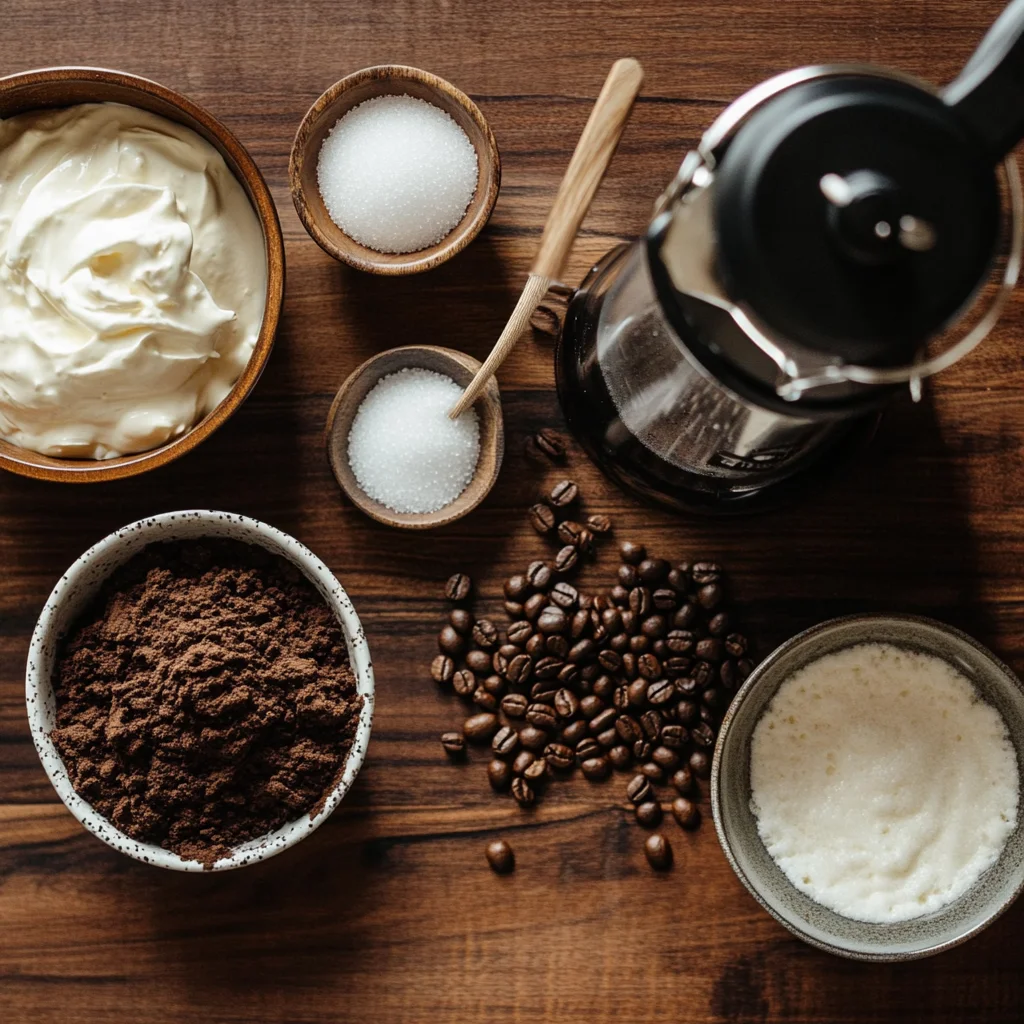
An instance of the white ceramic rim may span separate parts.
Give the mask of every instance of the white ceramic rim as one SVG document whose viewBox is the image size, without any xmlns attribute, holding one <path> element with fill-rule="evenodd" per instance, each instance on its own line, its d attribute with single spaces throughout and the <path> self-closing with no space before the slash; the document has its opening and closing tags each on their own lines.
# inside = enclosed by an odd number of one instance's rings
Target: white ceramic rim
<svg viewBox="0 0 1024 1024">
<path fill-rule="evenodd" d="M 926 616 L 881 613 L 877 614 L 856 614 L 832 618 L 802 631 L 781 644 L 759 663 L 735 695 L 722 721 L 716 743 L 709 786 L 714 824 L 720 845 L 733 871 L 759 905 L 790 932 L 811 946 L 842 958 L 864 962 L 902 962 L 926 958 L 959 946 L 980 933 L 1008 910 L 1024 890 L 1024 882 L 980 922 L 949 939 L 918 950 L 876 953 L 855 951 L 835 942 L 824 941 L 804 931 L 775 910 L 737 861 L 732 849 L 731 840 L 721 822 L 720 791 L 722 772 L 722 752 L 729 727 L 741 702 L 758 684 L 765 673 L 781 656 L 818 635 L 840 625 L 878 620 L 899 621 L 926 626 L 945 633 L 971 646 L 993 665 L 1006 679 L 1008 684 L 1022 690 L 1022 683 L 1013 671 L 991 651 L 968 634 L 948 624 Z"/>
<path fill-rule="evenodd" d="M 182 872 L 225 871 L 263 861 L 290 847 L 316 830 L 333 812 L 352 785 L 362 765 L 370 737 L 374 705 L 374 678 L 371 658 L 364 631 L 351 600 L 331 570 L 301 542 L 273 526 L 241 514 L 195 509 L 164 513 L 133 522 L 109 534 L 82 554 L 62 576 L 46 601 L 32 635 L 26 670 L 26 704 L 33 742 L 50 781 L 66 807 L 88 831 L 121 852 L 146 863 Z M 111 567 L 111 572 L 148 543 L 202 536 L 237 537 L 240 527 L 249 541 L 289 560 L 311 581 L 341 623 L 363 705 L 353 743 L 340 778 L 315 814 L 306 814 L 267 835 L 248 841 L 208 868 L 155 845 L 136 841 L 115 828 L 73 789 L 61 759 L 43 723 L 43 693 L 52 689 L 48 671 L 44 676 L 43 647 L 54 642 L 54 620 L 73 589 L 99 557 L 126 547 L 125 557 Z M 145 537 L 145 544 L 133 543 L 138 536 Z M 197 522 L 207 529 L 195 530 Z M 88 588 L 94 593 L 98 582 Z"/>
</svg>

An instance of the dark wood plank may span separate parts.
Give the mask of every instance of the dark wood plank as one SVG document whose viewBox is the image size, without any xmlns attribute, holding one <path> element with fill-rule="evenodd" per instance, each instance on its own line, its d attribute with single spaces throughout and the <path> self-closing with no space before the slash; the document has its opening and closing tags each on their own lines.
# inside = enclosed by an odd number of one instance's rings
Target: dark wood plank
<svg viewBox="0 0 1024 1024">
<path fill-rule="evenodd" d="M 425 675 L 444 606 L 439 585 L 455 567 L 477 576 L 485 610 L 499 608 L 501 580 L 539 550 L 522 513 L 547 478 L 520 453 L 524 436 L 539 424 L 560 424 L 547 341 L 526 339 L 501 372 L 510 455 L 494 494 L 470 519 L 426 536 L 395 534 L 345 505 L 327 469 L 320 433 L 333 392 L 357 362 L 385 347 L 421 339 L 484 355 L 512 306 L 558 180 L 609 63 L 625 53 L 643 60 L 646 88 L 565 274 L 573 282 L 614 242 L 639 230 L 686 149 L 731 98 L 772 73 L 803 63 L 848 59 L 887 63 L 940 82 L 951 77 L 1001 6 L 1000 0 L 788 0 L 639 0 L 635 3 L 312 2 L 302 4 L 5 0 L 0 45 L 2 72 L 62 62 L 124 67 L 182 89 L 223 118 L 251 149 L 271 183 L 287 238 L 288 284 L 284 321 L 269 369 L 243 410 L 195 454 L 144 479 L 80 490 L 3 477 L 0 488 L 0 1014 L 6 1022 L 305 1021 L 618 1021 L 1015 1022 L 1024 1014 L 1024 980 L 1019 969 L 1024 911 L 1019 905 L 973 942 L 937 959 L 899 967 L 846 964 L 804 947 L 757 908 L 730 871 L 710 829 L 674 838 L 679 868 L 664 878 L 650 874 L 618 785 L 563 784 L 530 816 L 489 795 L 479 760 L 455 769 L 442 760 L 435 737 L 461 716 Z M 159 511 L 201 505 L 255 514 L 299 536 L 339 572 L 367 627 L 378 675 L 378 709 L 368 761 L 351 795 L 321 832 L 277 860 L 227 876 L 181 877 L 130 862 L 86 834 L 56 800 L 28 738 L 21 674 L 32 624 L 54 580 L 85 547 L 125 521 Z M 886 609 L 925 612 L 963 626 L 1024 671 L 1024 482 L 1020 455 L 1024 434 L 1024 298 L 1018 295 L 994 339 L 931 387 L 923 405 L 895 404 L 868 455 L 794 510 L 744 522 L 686 521 L 620 494 L 577 454 L 571 466 L 593 508 L 613 515 L 620 535 L 644 538 L 666 555 L 714 554 L 730 566 L 740 609 L 763 653 L 797 630 L 836 613 Z M 335 266 L 301 230 L 286 190 L 289 141 L 306 107 L 330 82 L 365 64 L 402 60 L 443 74 L 478 99 L 502 147 L 505 181 L 491 225 L 465 255 L 425 277 L 385 282 Z M 494 878 L 481 856 L 486 838 L 511 835 L 520 865 L 514 876 Z M 590 579 L 613 564 L 608 552 Z"/>
</svg>

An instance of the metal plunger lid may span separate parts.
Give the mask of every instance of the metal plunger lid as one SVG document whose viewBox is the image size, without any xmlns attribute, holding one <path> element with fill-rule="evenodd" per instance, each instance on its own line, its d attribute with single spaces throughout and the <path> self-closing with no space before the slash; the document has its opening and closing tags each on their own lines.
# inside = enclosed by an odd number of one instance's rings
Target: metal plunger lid
<svg viewBox="0 0 1024 1024">
<path fill-rule="evenodd" d="M 713 213 L 718 241 L 718 270 L 728 293 L 784 338 L 854 364 L 882 367 L 910 364 L 929 336 L 941 330 L 969 300 L 989 271 L 1000 227 L 1000 200 L 995 165 L 1024 132 L 1024 0 L 1015 0 L 997 21 L 960 77 L 939 98 L 902 80 L 854 74 L 819 79 L 794 86 L 764 104 L 738 129 L 718 163 Z"/>
</svg>

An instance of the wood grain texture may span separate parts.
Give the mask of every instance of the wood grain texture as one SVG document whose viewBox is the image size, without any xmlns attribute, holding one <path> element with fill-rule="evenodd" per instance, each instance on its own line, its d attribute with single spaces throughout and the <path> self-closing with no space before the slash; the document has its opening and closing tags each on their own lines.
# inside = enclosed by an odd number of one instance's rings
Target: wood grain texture
<svg viewBox="0 0 1024 1024">
<path fill-rule="evenodd" d="M 690 837 L 671 829 L 678 867 L 663 877 L 645 868 L 641 834 L 621 805 L 621 785 L 563 784 L 529 817 L 489 793 L 480 761 L 453 768 L 442 759 L 436 735 L 460 720 L 454 700 L 437 693 L 426 672 L 443 612 L 442 581 L 456 567 L 478 578 L 484 610 L 498 610 L 501 579 L 533 558 L 539 543 L 522 514 L 547 477 L 522 456 L 523 437 L 541 424 L 560 425 L 548 345 L 525 337 L 500 372 L 509 454 L 494 492 L 469 518 L 425 536 L 377 525 L 344 501 L 328 469 L 321 432 L 335 389 L 369 355 L 400 343 L 438 343 L 484 358 L 520 292 L 556 188 L 611 60 L 629 53 L 645 65 L 645 89 L 571 257 L 565 280 L 574 281 L 616 240 L 639 231 L 684 153 L 729 99 L 772 73 L 807 62 L 869 59 L 941 82 L 952 78 L 1000 7 L 1000 0 L 637 0 L 631 4 L 554 0 L 511 3 L 323 0 L 290 3 L 4 0 L 0 71 L 85 62 L 149 75 L 211 108 L 249 147 L 272 187 L 286 239 L 288 284 L 279 338 L 263 379 L 237 416 L 191 455 L 148 476 L 83 490 L 3 476 L 0 491 L 0 1018 L 7 1024 L 186 1021 L 255 1022 L 595 1021 L 1012 1022 L 1024 1016 L 1024 903 L 968 945 L 935 959 L 902 966 L 847 964 L 805 947 L 757 908 L 730 871 L 709 827 Z M 217 877 L 180 877 L 131 862 L 87 835 L 57 801 L 30 743 L 23 702 L 23 664 L 34 620 L 56 578 L 86 546 L 131 518 L 196 505 L 254 514 L 300 537 L 341 576 L 367 628 L 378 677 L 378 709 L 367 764 L 341 810 L 304 844 L 263 865 Z M 824 491 L 789 512 L 742 522 L 700 523 L 642 506 L 614 489 L 577 455 L 572 466 L 592 509 L 613 515 L 618 535 L 646 539 L 668 556 L 713 554 L 730 567 L 740 610 L 763 653 L 802 627 L 842 612 L 892 610 L 931 614 L 965 628 L 1024 672 L 1024 402 L 1024 296 L 1019 292 L 995 338 L 932 386 L 922 406 L 896 403 L 869 453 Z M 337 265 L 301 229 L 287 189 L 288 146 L 304 111 L 326 86 L 354 69 L 391 61 L 436 71 L 469 94 L 486 114 L 503 153 L 503 186 L 491 223 L 467 251 L 426 276 L 384 280 Z M 482 856 L 486 840 L 502 834 L 516 846 L 517 872 L 495 878 Z"/>
</svg>

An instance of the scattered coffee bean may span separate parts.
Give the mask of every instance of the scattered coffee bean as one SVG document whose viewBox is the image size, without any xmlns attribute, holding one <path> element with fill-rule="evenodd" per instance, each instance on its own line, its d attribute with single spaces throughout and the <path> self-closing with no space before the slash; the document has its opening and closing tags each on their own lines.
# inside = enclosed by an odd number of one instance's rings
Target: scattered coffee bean
<svg viewBox="0 0 1024 1024">
<path fill-rule="evenodd" d="M 452 658 L 443 654 L 440 654 L 432 660 L 430 671 L 431 677 L 437 684 L 446 684 L 451 682 L 454 674 L 454 663 Z"/>
<path fill-rule="evenodd" d="M 535 622 L 543 610 L 548 604 L 547 594 L 539 593 L 530 596 L 525 602 L 523 606 L 523 617 L 530 622 Z"/>
<path fill-rule="evenodd" d="M 461 573 L 455 573 L 448 580 L 445 587 L 445 595 L 448 600 L 455 602 L 465 601 L 469 598 L 472 588 L 472 583 L 471 579 L 468 575 Z"/>
<path fill-rule="evenodd" d="M 509 758 L 514 754 L 519 745 L 519 736 L 515 729 L 509 726 L 503 726 L 496 732 L 491 741 L 492 752 L 499 758 Z"/>
<path fill-rule="evenodd" d="M 531 524 L 538 533 L 542 535 L 549 534 L 555 529 L 557 522 L 556 516 L 552 510 L 547 504 L 539 503 L 534 505 L 530 508 L 529 513 Z"/>
<path fill-rule="evenodd" d="M 463 734 L 468 743 L 481 744 L 487 743 L 498 729 L 498 720 L 495 714 L 487 712 L 481 712 L 466 719 L 463 725 Z"/>
<path fill-rule="evenodd" d="M 672 849 L 667 839 L 660 833 L 654 833 L 647 838 L 644 845 L 645 854 L 651 867 L 656 870 L 666 870 L 672 866 Z"/>
<path fill-rule="evenodd" d="M 492 788 L 496 791 L 503 791 L 509 787 L 513 777 L 513 773 L 511 767 L 508 762 L 498 759 L 494 759 L 489 762 L 487 772 L 489 781 Z"/>
<path fill-rule="evenodd" d="M 555 557 L 554 564 L 556 570 L 561 573 L 568 573 L 575 567 L 578 561 L 578 557 L 577 548 L 572 545 L 566 545 L 558 551 Z"/>
<path fill-rule="evenodd" d="M 675 687 L 669 680 L 661 679 L 653 682 L 648 686 L 647 693 L 647 698 L 649 702 L 657 707 L 665 706 L 672 701 L 675 695 Z"/>
<path fill-rule="evenodd" d="M 544 756 L 548 765 L 557 770 L 564 771 L 571 769 L 575 762 L 575 756 L 573 750 L 564 744 L 552 743 L 545 747 Z"/>
<path fill-rule="evenodd" d="M 520 806 L 525 807 L 533 805 L 535 801 L 535 793 L 533 788 L 524 776 L 516 776 L 511 783 L 511 788 L 512 796 Z M 534 766 L 531 764 L 530 769 Z"/>
<path fill-rule="evenodd" d="M 554 733 L 558 727 L 557 719 L 552 708 L 548 705 L 535 703 L 529 706 L 526 713 L 526 720 L 532 726 L 549 734 Z"/>
<path fill-rule="evenodd" d="M 574 748 L 589 735 L 588 723 L 585 720 L 577 719 L 564 727 L 561 734 L 562 741 L 569 746 Z"/>
<path fill-rule="evenodd" d="M 558 482 L 552 489 L 549 496 L 549 500 L 552 506 L 559 508 L 564 508 L 575 502 L 579 494 L 577 485 L 571 480 L 566 479 Z"/>
<path fill-rule="evenodd" d="M 441 743 L 443 748 L 448 755 L 453 758 L 461 758 L 465 752 L 465 743 L 463 735 L 458 732 L 451 731 L 441 734 Z"/>
<path fill-rule="evenodd" d="M 527 454 L 541 456 L 553 462 L 560 462 L 564 460 L 566 453 L 566 447 L 563 438 L 554 430 L 550 428 L 543 428 L 527 438 Z"/>
<path fill-rule="evenodd" d="M 505 696 L 501 701 L 501 710 L 507 717 L 515 719 L 520 719 L 525 716 L 528 705 L 528 700 L 525 695 L 517 693 L 513 693 Z"/>
<path fill-rule="evenodd" d="M 592 735 L 598 735 L 605 730 L 614 728 L 615 723 L 619 713 L 613 708 L 606 708 L 590 719 L 589 728 Z"/>
<path fill-rule="evenodd" d="M 653 799 L 653 789 L 648 778 L 642 774 L 638 774 L 633 777 L 627 785 L 626 794 L 630 801 L 637 805 L 649 801 Z"/>
<path fill-rule="evenodd" d="M 521 685 L 526 683 L 529 679 L 532 671 L 533 661 L 529 655 L 523 654 L 519 654 L 509 662 L 505 674 L 505 676 L 511 685 Z"/>
<path fill-rule="evenodd" d="M 506 635 L 510 644 L 519 645 L 525 644 L 533 632 L 533 628 L 530 622 L 526 620 L 519 620 L 512 623 L 508 628 Z"/>
<path fill-rule="evenodd" d="M 525 577 L 531 587 L 537 590 L 546 590 L 550 585 L 552 578 L 552 570 L 550 566 L 542 560 L 536 560 L 529 565 L 526 572 Z"/>
<path fill-rule="evenodd" d="M 715 739 L 715 734 L 713 729 L 705 722 L 700 722 L 693 726 L 690 733 L 692 741 L 700 747 L 705 748 L 713 747 Z"/>
<path fill-rule="evenodd" d="M 679 763 L 679 756 L 674 750 L 662 745 L 654 747 L 651 756 L 652 761 L 665 771 L 672 771 Z"/>
<path fill-rule="evenodd" d="M 522 601 L 529 595 L 531 587 L 530 583 L 524 575 L 517 574 L 510 577 L 505 581 L 503 588 L 505 596 L 508 600 L 517 601 Z"/>
<path fill-rule="evenodd" d="M 604 749 L 596 739 L 588 736 L 577 744 L 575 751 L 575 755 L 578 762 L 581 763 L 585 760 L 602 756 Z"/>
<path fill-rule="evenodd" d="M 586 778 L 591 781 L 599 781 L 608 777 L 611 770 L 611 766 L 609 760 L 605 757 L 601 756 L 584 760 L 581 764 L 581 771 Z"/>
<path fill-rule="evenodd" d="M 465 636 L 471 632 L 473 624 L 473 618 L 469 611 L 460 607 L 456 607 L 451 610 L 449 617 L 450 623 L 455 630 Z"/>
<path fill-rule="evenodd" d="M 519 731 L 519 738 L 522 745 L 529 750 L 536 752 L 541 751 L 548 742 L 548 737 L 547 733 L 531 725 L 528 725 Z"/>
<path fill-rule="evenodd" d="M 642 581 L 647 584 L 654 584 L 659 583 L 667 576 L 669 569 L 668 563 L 661 559 L 653 558 L 645 558 L 638 566 L 638 573 Z"/>
<path fill-rule="evenodd" d="M 664 781 L 664 772 L 660 766 L 652 761 L 647 761 L 641 765 L 640 772 L 653 783 L 657 784 Z"/>
<path fill-rule="evenodd" d="M 486 675 L 490 673 L 492 669 L 493 657 L 486 652 L 474 649 L 468 652 L 465 656 L 465 663 L 467 668 L 480 675 Z"/>
<path fill-rule="evenodd" d="M 655 828 L 662 822 L 662 810 L 660 804 L 654 801 L 647 801 L 647 802 L 637 805 L 635 809 L 635 815 L 638 822 L 642 827 L 649 828 Z"/>
<path fill-rule="evenodd" d="M 523 617 L 524 611 L 523 604 L 515 601 L 505 600 L 504 605 L 505 610 L 510 620 L 515 621 Z"/>
<path fill-rule="evenodd" d="M 684 766 L 675 771 L 671 779 L 671 783 L 676 790 L 681 795 L 687 795 L 691 792 L 693 785 L 693 781 L 692 774 L 689 768 Z"/>
<path fill-rule="evenodd" d="M 514 774 L 519 775 L 523 774 L 528 767 L 536 760 L 536 754 L 529 750 L 520 750 L 514 759 L 511 766 Z"/>
<path fill-rule="evenodd" d="M 646 557 L 646 548 L 641 544 L 636 544 L 630 541 L 623 541 L 620 545 L 619 552 L 623 562 L 633 566 L 639 565 Z"/>
<path fill-rule="evenodd" d="M 683 750 L 689 738 L 688 730 L 683 725 L 672 723 L 663 726 L 657 738 L 660 739 L 661 746 L 675 752 Z"/>
<path fill-rule="evenodd" d="M 554 710 L 559 717 L 565 720 L 571 719 L 577 712 L 579 708 L 579 700 L 572 691 L 566 688 L 562 688 L 557 691 L 554 697 Z"/>
<path fill-rule="evenodd" d="M 554 584 L 550 592 L 549 596 L 552 602 L 568 612 L 571 609 L 576 605 L 578 598 L 578 590 L 566 581 L 561 581 Z"/>
<path fill-rule="evenodd" d="M 478 686 L 473 692 L 471 696 L 472 701 L 483 711 L 493 714 L 497 712 L 499 707 L 499 702 L 497 697 L 482 686 Z"/>
<path fill-rule="evenodd" d="M 631 752 L 629 748 L 623 745 L 616 745 L 609 750 L 607 755 L 612 766 L 617 770 L 627 770 L 631 765 L 633 760 Z"/>
<path fill-rule="evenodd" d="M 689 767 L 693 774 L 699 778 L 706 779 L 710 777 L 711 767 L 711 759 L 705 751 L 701 750 L 696 750 L 691 753 L 689 760 Z"/>
<path fill-rule="evenodd" d="M 477 647 L 483 650 L 488 651 L 495 649 L 498 646 L 499 634 L 497 629 L 491 621 L 487 619 L 482 619 L 477 621 L 473 627 L 472 634 L 472 638 Z"/>
<path fill-rule="evenodd" d="M 515 862 L 514 852 L 509 844 L 503 840 L 496 840 L 488 844 L 485 851 L 486 858 L 493 871 L 498 874 L 508 874 L 514 870 Z"/>
<path fill-rule="evenodd" d="M 686 830 L 696 828 L 699 823 L 700 817 L 699 807 L 686 797 L 678 796 L 672 803 L 672 813 L 679 825 Z"/>
<path fill-rule="evenodd" d="M 451 656 L 456 656 L 462 653 L 466 646 L 466 639 L 449 624 L 443 627 L 438 636 L 438 645 L 441 652 Z"/>
</svg>

